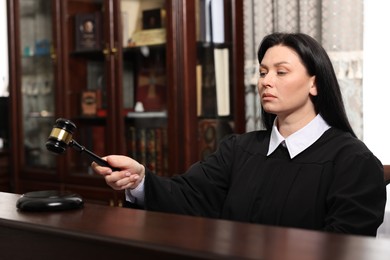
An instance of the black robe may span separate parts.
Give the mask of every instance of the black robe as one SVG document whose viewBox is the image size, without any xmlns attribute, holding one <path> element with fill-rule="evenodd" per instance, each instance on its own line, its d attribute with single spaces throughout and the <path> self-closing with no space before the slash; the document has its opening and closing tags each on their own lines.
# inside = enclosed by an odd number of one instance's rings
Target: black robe
<svg viewBox="0 0 390 260">
<path fill-rule="evenodd" d="M 383 220 L 386 200 L 386 191 L 382 164 L 359 139 L 334 128 L 330 128 L 312 145 L 291 160 L 287 150 L 281 145 L 268 157 L 267 153 L 270 139 L 270 131 L 257 131 L 239 135 L 233 135 L 221 142 L 217 151 L 206 159 L 191 166 L 185 174 L 166 179 L 155 175 L 147 169 L 145 180 L 145 210 L 175 213 L 271 225 L 375 236 L 377 229 Z"/>
</svg>

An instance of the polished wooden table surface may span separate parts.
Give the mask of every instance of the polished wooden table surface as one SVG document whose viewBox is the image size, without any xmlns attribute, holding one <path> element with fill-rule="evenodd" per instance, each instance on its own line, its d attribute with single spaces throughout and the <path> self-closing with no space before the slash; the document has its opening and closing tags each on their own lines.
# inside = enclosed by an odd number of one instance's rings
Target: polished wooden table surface
<svg viewBox="0 0 390 260">
<path fill-rule="evenodd" d="M 32 213 L 21 212 L 17 210 L 15 205 L 19 195 L 0 192 L 0 259 L 103 259 L 109 257 L 113 259 L 117 257 L 121 259 L 184 259 L 275 259 L 320 260 L 329 259 L 333 260 L 344 259 L 358 260 L 363 259 L 373 260 L 380 259 L 390 259 L 390 239 L 379 239 L 366 237 L 341 235 L 288 228 L 282 228 L 259 225 L 168 214 L 90 204 L 86 204 L 84 209 L 58 212 Z"/>
</svg>

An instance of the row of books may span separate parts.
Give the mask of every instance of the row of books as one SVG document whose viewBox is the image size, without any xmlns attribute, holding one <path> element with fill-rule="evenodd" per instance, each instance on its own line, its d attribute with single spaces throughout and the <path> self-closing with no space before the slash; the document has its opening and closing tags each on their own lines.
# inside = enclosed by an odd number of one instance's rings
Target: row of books
<svg viewBox="0 0 390 260">
<path fill-rule="evenodd" d="M 168 155 L 167 133 L 166 128 L 157 128 L 141 127 L 129 126 L 128 131 L 128 138 L 127 136 L 128 144 L 127 148 L 128 152 L 128 155 L 139 162 L 158 175 L 163 176 L 168 176 Z"/>
<path fill-rule="evenodd" d="M 168 151 L 167 132 L 166 128 L 158 127 L 149 127 L 129 126 L 128 129 L 126 138 L 127 142 L 127 155 L 136 160 L 158 175 L 163 176 L 168 176 Z M 103 156 L 107 155 L 106 146 L 106 134 L 105 127 L 96 125 L 91 127 L 87 127 L 82 131 L 79 132 L 79 138 L 85 146 L 99 156 Z M 90 166 L 90 158 L 74 153 L 75 159 L 80 161 L 84 168 Z"/>
</svg>

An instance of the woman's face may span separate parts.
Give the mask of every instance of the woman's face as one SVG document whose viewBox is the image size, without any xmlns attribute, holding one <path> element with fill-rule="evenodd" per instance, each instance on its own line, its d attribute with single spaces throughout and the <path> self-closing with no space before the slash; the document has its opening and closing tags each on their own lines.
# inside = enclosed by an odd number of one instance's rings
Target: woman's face
<svg viewBox="0 0 390 260">
<path fill-rule="evenodd" d="M 288 47 L 280 45 L 276 45 L 268 49 L 265 54 L 259 68 L 260 76 L 258 84 L 258 89 L 262 106 L 265 111 L 269 113 L 275 114 L 280 118 L 298 118 L 305 115 L 315 113 L 314 105 L 310 99 L 310 95 L 317 96 L 317 89 L 315 83 L 315 76 L 308 75 L 307 71 L 296 52 L 292 49 Z"/>
</svg>

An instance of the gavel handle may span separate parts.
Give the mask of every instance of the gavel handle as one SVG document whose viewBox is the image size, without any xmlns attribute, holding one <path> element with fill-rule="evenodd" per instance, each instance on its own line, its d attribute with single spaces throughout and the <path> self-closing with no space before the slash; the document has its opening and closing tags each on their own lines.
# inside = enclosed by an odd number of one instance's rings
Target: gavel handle
<svg viewBox="0 0 390 260">
<path fill-rule="evenodd" d="M 91 159 L 99 165 L 111 168 L 114 171 L 119 171 L 119 169 L 113 167 L 109 165 L 109 164 L 106 160 L 102 159 L 102 158 L 86 148 L 78 143 L 74 140 L 70 140 L 72 141 L 68 144 L 76 150 L 81 153 L 86 153 L 90 158 Z"/>
</svg>

